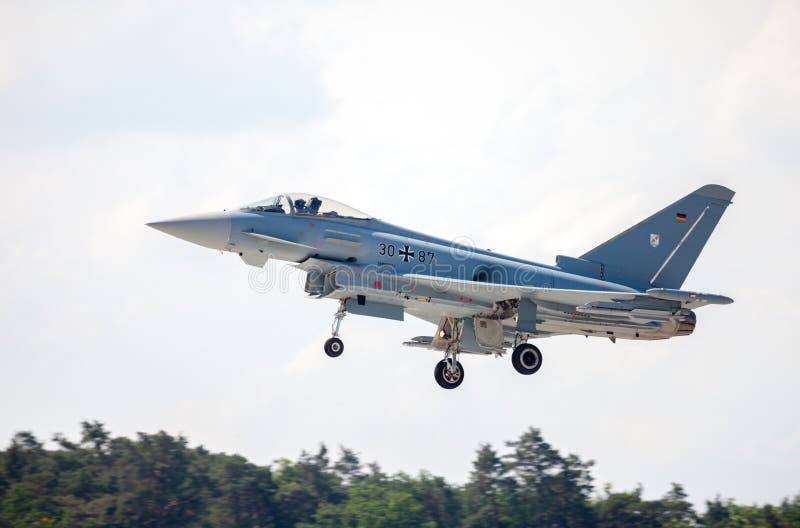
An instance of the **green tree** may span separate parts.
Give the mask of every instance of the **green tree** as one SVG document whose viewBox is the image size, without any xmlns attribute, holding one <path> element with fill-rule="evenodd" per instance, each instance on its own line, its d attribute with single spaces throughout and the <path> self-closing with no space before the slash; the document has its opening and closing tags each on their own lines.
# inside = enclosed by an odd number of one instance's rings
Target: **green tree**
<svg viewBox="0 0 800 528">
<path fill-rule="evenodd" d="M 175 526 L 238 528 L 273 527 L 317 528 L 450 527 L 501 527 L 696 528 L 786 528 L 800 526 L 800 494 L 777 505 L 743 505 L 716 497 L 698 517 L 683 487 L 676 483 L 658 500 L 644 500 L 641 486 L 629 492 L 614 492 L 608 485 L 601 496 L 590 502 L 592 489 L 591 464 L 574 455 L 563 455 L 545 441 L 537 429 L 528 429 L 517 440 L 507 443 L 508 451 L 502 457 L 489 445 L 479 446 L 468 481 L 462 488 L 424 471 L 415 477 L 402 473 L 389 476 L 375 462 L 364 467 L 355 451 L 343 448 L 332 465 L 324 444 L 313 454 L 303 452 L 297 461 L 280 460 L 273 466 L 257 466 L 236 455 L 212 454 L 201 447 L 189 449 L 186 439 L 161 432 L 152 435 L 140 433 L 133 439 L 113 438 L 101 422 L 83 422 L 80 441 L 74 442 L 57 433 L 53 438 L 56 448 L 48 449 L 30 432 L 17 433 L 0 456 L 0 528 L 33 527 L 113 528 Z"/>
<path fill-rule="evenodd" d="M 614 492 L 609 484 L 604 489 L 605 495 L 594 503 L 594 507 L 597 514 L 598 528 L 614 528 L 618 527 L 641 528 L 657 528 L 662 526 L 658 508 L 642 499 L 642 489 L 641 485 L 629 492 Z"/>
<path fill-rule="evenodd" d="M 713 501 L 706 501 L 706 512 L 701 518 L 701 525 L 708 528 L 723 528 L 728 525 L 731 520 L 731 516 L 727 504 L 723 502 L 718 495 Z"/>
<path fill-rule="evenodd" d="M 334 471 L 345 484 L 349 484 L 358 480 L 364 477 L 363 466 L 356 452 L 343 446 L 339 446 L 340 452 L 339 457 L 333 467 Z"/>
<path fill-rule="evenodd" d="M 435 522 L 426 519 L 423 506 L 414 498 L 413 494 L 402 481 L 391 481 L 380 475 L 373 475 L 361 480 L 352 486 L 349 491 L 349 497 L 342 510 L 342 520 L 344 526 L 356 528 L 409 528 L 416 527 L 435 528 Z"/>
<path fill-rule="evenodd" d="M 342 480 L 332 469 L 327 454 L 327 448 L 322 444 L 317 453 L 313 455 L 303 451 L 298 462 L 293 463 L 285 459 L 277 460 L 278 466 L 274 476 L 277 486 L 275 497 L 279 512 L 278 524 L 284 526 L 291 526 L 295 523 L 313 523 L 315 511 L 323 505 L 341 503 L 345 497 Z"/>
<path fill-rule="evenodd" d="M 20 432 L 15 435 L 3 457 L 3 476 L 4 488 L 0 501 L 0 526 L 18 527 L 29 526 L 53 526 L 58 512 L 58 507 L 52 496 L 52 490 L 57 487 L 57 474 L 54 466 L 41 442 L 30 432 Z"/>
<path fill-rule="evenodd" d="M 605 485 L 605 496 L 595 501 L 594 506 L 597 516 L 599 528 L 609 528 L 621 526 L 636 528 L 688 528 L 697 526 L 699 520 L 692 505 L 686 500 L 687 496 L 681 485 L 673 483 L 670 490 L 661 499 L 649 501 L 642 498 L 643 489 L 641 485 L 631 492 L 613 492 L 610 485 Z M 714 515 L 721 515 L 720 510 L 714 510 Z"/>
<path fill-rule="evenodd" d="M 193 453 L 187 447 L 187 440 L 182 437 L 173 437 L 162 431 L 153 435 L 138 433 L 136 442 L 116 438 L 111 444 L 115 455 L 119 490 L 116 521 L 120 524 L 132 523 L 139 526 L 160 527 L 192 526 L 205 514 L 204 493 L 200 492 L 207 486 L 206 475 L 194 471 L 198 466 L 192 466 Z"/>
<path fill-rule="evenodd" d="M 106 430 L 104 425 L 97 421 L 90 422 L 88 421 L 81 422 L 82 432 L 81 444 L 85 446 L 89 446 L 93 448 L 95 452 L 99 454 L 105 452 L 109 446 L 110 442 L 110 435 Z"/>
<path fill-rule="evenodd" d="M 584 462 L 574 455 L 563 457 L 545 441 L 538 429 L 530 428 L 515 441 L 506 442 L 511 451 L 505 458 L 505 463 L 515 481 L 514 491 L 510 494 L 515 526 L 541 526 L 580 527 L 593 525 L 595 521 L 595 513 L 589 505 L 588 500 L 593 487 L 590 469 L 594 462 Z"/>
<path fill-rule="evenodd" d="M 269 467 L 258 467 L 248 462 L 240 455 L 224 456 L 210 455 L 214 458 L 209 471 L 211 480 L 212 497 L 209 502 L 209 519 L 215 527 L 231 528 L 273 527 L 277 516 L 277 507 L 275 503 L 275 493 L 276 487 Z"/>
<path fill-rule="evenodd" d="M 457 526 L 461 523 L 462 511 L 462 494 L 461 490 L 452 486 L 446 482 L 444 478 L 433 475 L 423 470 L 416 479 L 409 479 L 408 485 L 414 498 L 422 505 L 425 518 L 429 521 L 434 522 L 437 527 Z"/>
<path fill-rule="evenodd" d="M 494 449 L 488 444 L 482 444 L 478 450 L 468 482 L 465 487 L 464 495 L 465 513 L 464 527 L 496 527 L 508 526 L 510 522 L 508 515 L 508 502 L 513 483 L 508 476 L 506 467 Z"/>
<path fill-rule="evenodd" d="M 676 528 L 692 527 L 697 524 L 698 518 L 691 503 L 687 499 L 688 495 L 680 484 L 672 483 L 671 488 L 660 501 L 662 511 L 661 513 L 663 526 L 667 527 Z"/>
<path fill-rule="evenodd" d="M 783 523 L 787 526 L 800 527 L 800 494 L 796 494 L 792 499 L 784 499 L 780 506 L 780 515 Z"/>
</svg>

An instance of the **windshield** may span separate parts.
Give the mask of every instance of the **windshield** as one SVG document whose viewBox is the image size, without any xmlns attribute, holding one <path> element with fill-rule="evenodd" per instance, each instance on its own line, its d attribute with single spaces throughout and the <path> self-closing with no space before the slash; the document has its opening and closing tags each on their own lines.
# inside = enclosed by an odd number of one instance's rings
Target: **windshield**
<svg viewBox="0 0 800 528">
<path fill-rule="evenodd" d="M 246 205 L 243 209 L 252 210 L 263 212 L 273 212 L 285 214 L 289 214 L 291 211 L 287 197 L 283 195 L 278 195 Z"/>
<path fill-rule="evenodd" d="M 333 217 L 340 217 L 362 219 L 367 219 L 371 217 L 364 213 L 346 205 L 336 201 L 316 195 L 297 193 L 293 193 L 289 195 L 294 209 L 294 213 L 298 215 L 317 215 Z"/>
<path fill-rule="evenodd" d="M 317 195 L 301 193 L 292 193 L 287 195 L 278 195 L 247 205 L 242 209 L 263 212 L 273 212 L 309 216 L 322 216 L 335 218 L 370 219 L 370 216 L 358 210 L 336 201 Z"/>
</svg>

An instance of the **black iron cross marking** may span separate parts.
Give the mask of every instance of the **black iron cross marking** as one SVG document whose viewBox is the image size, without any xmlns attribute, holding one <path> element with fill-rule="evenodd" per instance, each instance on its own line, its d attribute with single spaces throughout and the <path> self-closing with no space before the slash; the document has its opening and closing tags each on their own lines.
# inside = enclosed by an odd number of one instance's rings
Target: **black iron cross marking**
<svg viewBox="0 0 800 528">
<path fill-rule="evenodd" d="M 410 249 L 408 245 L 404 245 L 404 247 L 398 251 L 398 255 L 403 257 L 403 261 L 405 262 L 409 262 L 409 260 L 413 260 L 414 258 L 415 253 L 414 251 L 410 251 Z"/>
</svg>

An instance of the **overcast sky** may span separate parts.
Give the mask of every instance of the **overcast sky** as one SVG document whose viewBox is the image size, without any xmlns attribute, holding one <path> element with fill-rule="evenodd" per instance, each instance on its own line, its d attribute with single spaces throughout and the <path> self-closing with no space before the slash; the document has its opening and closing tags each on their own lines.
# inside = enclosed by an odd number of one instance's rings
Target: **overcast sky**
<svg viewBox="0 0 800 528">
<path fill-rule="evenodd" d="M 400 2 L 173 3 L 154 2 L 0 2 L 0 414 L 0 443 L 19 430 L 77 435 L 80 420 L 99 419 L 119 436 L 165 429 L 215 451 L 236 452 L 260 464 L 326 443 L 350 446 L 389 471 L 425 469 L 463 483 L 479 443 L 513 439 L 529 426 L 539 427 L 556 448 L 596 461 L 596 481 L 627 490 L 641 482 L 650 498 L 681 482 L 696 502 L 720 495 L 747 502 L 777 501 L 800 491 L 800 422 L 795 269 L 799 259 L 796 211 L 800 157 L 800 2 L 518 2 Z M 738 192 L 684 287 L 732 296 L 734 305 L 700 308 L 694 336 L 652 343 L 561 337 L 541 341 L 545 366 L 534 377 L 519 376 L 508 360 L 465 356 L 466 382 L 456 391 L 443 391 L 432 379 L 437 353 L 401 347 L 402 340 L 434 331 L 419 319 L 399 323 L 350 315 L 342 325 L 347 351 L 334 361 L 322 353 L 336 303 L 305 299 L 297 272 L 264 293 L 240 258 L 194 246 L 145 227 L 143 223 L 183 214 L 228 208 L 286 191 L 314 192 L 340 200 L 388 221 L 444 237 L 470 237 L 479 246 L 550 264 L 557 254 L 577 256 L 706 182 L 729 186 Z"/>
</svg>

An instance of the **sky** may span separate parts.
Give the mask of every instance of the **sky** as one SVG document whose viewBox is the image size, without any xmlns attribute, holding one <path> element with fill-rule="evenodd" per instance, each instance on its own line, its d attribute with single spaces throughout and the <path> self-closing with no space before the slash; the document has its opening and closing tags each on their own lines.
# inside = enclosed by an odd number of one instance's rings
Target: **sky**
<svg viewBox="0 0 800 528">
<path fill-rule="evenodd" d="M 327 444 L 346 445 L 390 472 L 426 470 L 464 483 L 480 442 L 499 448 L 533 425 L 559 450 L 594 460 L 597 488 L 631 489 L 641 482 L 647 497 L 658 497 L 679 481 L 697 504 L 718 495 L 749 503 L 775 502 L 800 492 L 800 405 L 795 307 L 800 289 L 790 273 L 800 257 L 795 213 L 800 157 L 800 4 L 796 2 L 471 2 L 0 2 L 0 307 L 0 443 L 24 429 L 46 439 L 58 431 L 76 437 L 80 420 L 101 420 L 116 436 L 165 430 L 214 451 L 238 453 L 261 465 Z M 707 182 L 728 186 L 738 192 L 683 287 L 732 296 L 735 304 L 700 308 L 695 335 L 658 342 L 625 342 L 567 336 L 540 341 L 545 365 L 535 376 L 519 376 L 506 358 L 464 357 L 465 382 L 455 391 L 443 391 L 432 380 L 438 353 L 400 346 L 409 337 L 432 334 L 433 325 L 411 318 L 401 323 L 352 315 L 342 322 L 346 353 L 334 361 L 321 352 L 337 304 L 304 298 L 301 273 L 271 261 L 263 272 L 246 266 L 237 256 L 203 249 L 145 227 L 145 222 L 237 206 L 282 192 L 311 192 L 335 198 L 391 223 L 552 265 L 557 254 L 577 256 Z"/>
</svg>

